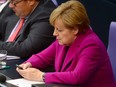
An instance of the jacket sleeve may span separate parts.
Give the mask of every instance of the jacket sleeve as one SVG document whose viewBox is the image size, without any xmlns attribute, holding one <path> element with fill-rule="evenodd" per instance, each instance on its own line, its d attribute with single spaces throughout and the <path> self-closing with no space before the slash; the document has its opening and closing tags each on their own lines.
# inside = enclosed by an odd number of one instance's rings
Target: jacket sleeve
<svg viewBox="0 0 116 87">
<path fill-rule="evenodd" d="M 41 52 L 37 54 L 32 55 L 26 62 L 30 62 L 34 68 L 35 67 L 41 69 L 43 69 L 50 65 L 54 65 L 55 58 L 56 50 L 55 42 L 53 43 L 47 48 Z"/>
</svg>

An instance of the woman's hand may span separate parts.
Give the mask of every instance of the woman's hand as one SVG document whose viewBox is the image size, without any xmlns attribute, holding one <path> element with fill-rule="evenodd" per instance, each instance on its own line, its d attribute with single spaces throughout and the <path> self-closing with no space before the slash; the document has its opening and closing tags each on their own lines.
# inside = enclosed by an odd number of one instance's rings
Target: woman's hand
<svg viewBox="0 0 116 87">
<path fill-rule="evenodd" d="M 31 63 L 27 62 L 28 63 L 23 63 L 18 66 L 21 67 L 23 70 L 28 68 L 32 67 Z M 20 68 L 17 67 L 16 70 L 18 71 Z"/>
<path fill-rule="evenodd" d="M 28 80 L 37 81 L 43 81 L 42 77 L 44 73 L 45 72 L 42 72 L 39 70 L 35 68 L 26 68 L 22 70 L 21 69 L 17 69 L 17 70 L 21 76 Z"/>
</svg>

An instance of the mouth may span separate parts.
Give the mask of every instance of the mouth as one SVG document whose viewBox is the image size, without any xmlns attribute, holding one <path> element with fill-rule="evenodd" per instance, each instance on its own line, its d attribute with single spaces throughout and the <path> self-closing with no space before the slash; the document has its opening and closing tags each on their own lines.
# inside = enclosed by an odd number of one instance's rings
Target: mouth
<svg viewBox="0 0 116 87">
<path fill-rule="evenodd" d="M 61 39 L 57 38 L 55 39 L 59 40 Z"/>
</svg>

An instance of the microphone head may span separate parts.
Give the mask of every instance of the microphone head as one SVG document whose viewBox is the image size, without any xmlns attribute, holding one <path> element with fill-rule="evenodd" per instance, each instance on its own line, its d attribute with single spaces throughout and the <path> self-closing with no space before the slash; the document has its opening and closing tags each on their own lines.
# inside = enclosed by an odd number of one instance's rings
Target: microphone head
<svg viewBox="0 0 116 87">
<path fill-rule="evenodd" d="M 2 74 L 0 74 L 0 82 L 5 82 L 6 80 L 6 76 L 5 76 Z"/>
</svg>

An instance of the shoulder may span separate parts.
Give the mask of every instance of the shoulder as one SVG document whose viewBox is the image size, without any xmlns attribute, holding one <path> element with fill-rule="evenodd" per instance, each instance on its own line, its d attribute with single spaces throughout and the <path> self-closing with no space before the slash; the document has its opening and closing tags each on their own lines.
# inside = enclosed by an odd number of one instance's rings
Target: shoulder
<svg viewBox="0 0 116 87">
<path fill-rule="evenodd" d="M 85 47 L 83 46 L 89 47 L 87 46 L 91 47 L 89 46 L 93 47 L 91 46 L 95 47 L 93 46 L 100 48 L 105 48 L 105 46 L 99 37 L 91 30 L 89 30 L 86 34 L 82 36 L 83 38 L 80 44 L 80 46 Z"/>
<path fill-rule="evenodd" d="M 51 13 L 56 7 L 52 1 L 50 0 L 40 0 L 40 2 L 37 7 L 36 9 L 41 10 L 39 11 L 37 12 L 44 12 Z"/>
<path fill-rule="evenodd" d="M 40 0 L 40 3 L 38 5 L 32 13 L 29 18 L 29 20 L 32 19 L 35 21 L 36 20 L 38 20 L 41 21 L 39 20 L 44 21 L 48 21 L 49 23 L 49 19 L 51 12 L 57 7 L 50 1 L 52 0 L 46 0 L 48 1 L 42 0 Z"/>
</svg>

